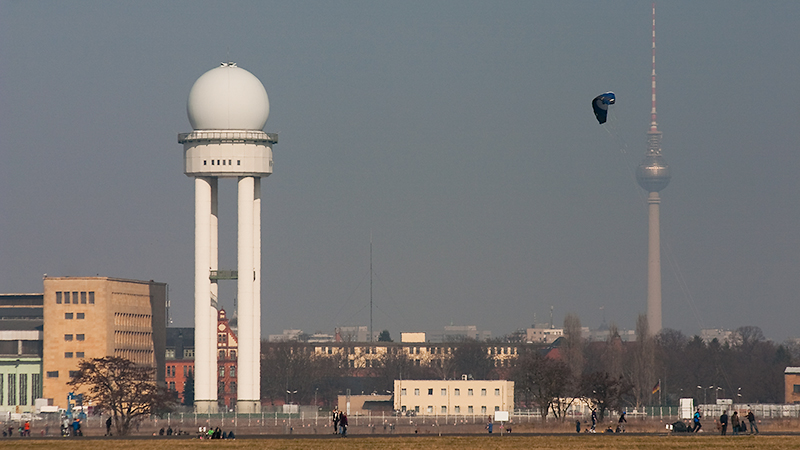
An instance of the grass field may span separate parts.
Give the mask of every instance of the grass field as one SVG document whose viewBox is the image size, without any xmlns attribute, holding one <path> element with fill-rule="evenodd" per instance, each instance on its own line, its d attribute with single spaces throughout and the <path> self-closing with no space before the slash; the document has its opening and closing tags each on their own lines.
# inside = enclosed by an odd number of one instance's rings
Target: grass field
<svg viewBox="0 0 800 450">
<path fill-rule="evenodd" d="M 12 439 L 0 441 L 3 449 L 16 450 L 49 450 L 56 446 L 59 450 L 82 450 L 88 448 L 100 448 L 104 450 L 150 450 L 163 448 L 173 450 L 193 449 L 236 450 L 315 450 L 356 450 L 433 449 L 454 450 L 477 449 L 550 449 L 554 450 L 571 449 L 700 449 L 707 450 L 756 449 L 800 449 L 800 436 L 755 436 L 725 437 L 708 435 L 700 436 L 628 435 L 585 435 L 509 436 L 442 436 L 385 437 L 311 438 L 286 439 L 282 438 L 223 440 L 171 439 L 98 440 L 68 439 Z"/>
</svg>

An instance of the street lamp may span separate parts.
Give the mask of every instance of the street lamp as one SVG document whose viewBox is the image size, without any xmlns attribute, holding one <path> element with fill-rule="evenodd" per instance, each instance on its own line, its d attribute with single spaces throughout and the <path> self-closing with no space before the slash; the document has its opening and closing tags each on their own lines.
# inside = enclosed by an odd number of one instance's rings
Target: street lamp
<svg viewBox="0 0 800 450">
<path fill-rule="evenodd" d="M 723 388 L 718 386 L 715 391 L 716 400 L 720 399 L 719 398 L 719 391 L 722 390 L 723 390 Z"/>
<path fill-rule="evenodd" d="M 288 390 L 286 391 L 287 395 L 287 402 L 290 397 L 289 396 L 289 395 L 293 395 L 297 393 L 299 391 L 295 390 Z M 293 402 L 291 402 L 288 404 L 293 404 Z"/>
</svg>

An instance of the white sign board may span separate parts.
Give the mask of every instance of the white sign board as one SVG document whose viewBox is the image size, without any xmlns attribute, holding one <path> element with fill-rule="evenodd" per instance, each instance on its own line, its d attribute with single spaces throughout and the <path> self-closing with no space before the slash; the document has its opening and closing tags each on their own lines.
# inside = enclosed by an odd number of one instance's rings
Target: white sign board
<svg viewBox="0 0 800 450">
<path fill-rule="evenodd" d="M 499 422 L 508 422 L 509 418 L 509 412 L 507 411 L 494 411 L 494 421 Z"/>
<path fill-rule="evenodd" d="M 680 398 L 680 419 L 692 419 L 694 411 L 693 400 L 692 398 Z"/>
</svg>

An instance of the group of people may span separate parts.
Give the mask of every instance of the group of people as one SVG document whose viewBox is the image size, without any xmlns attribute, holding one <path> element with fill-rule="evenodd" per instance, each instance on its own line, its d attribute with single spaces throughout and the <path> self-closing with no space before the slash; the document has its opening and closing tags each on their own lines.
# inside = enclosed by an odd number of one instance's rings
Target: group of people
<svg viewBox="0 0 800 450">
<path fill-rule="evenodd" d="M 198 437 L 201 439 L 235 439 L 235 436 L 232 430 L 227 433 L 223 431 L 218 427 L 214 428 L 208 427 L 198 427 Z M 162 428 L 159 433 L 160 435 L 164 435 L 164 429 Z M 168 431 L 172 431 L 171 426 Z"/>
<path fill-rule="evenodd" d="M 747 433 L 747 425 L 745 424 L 745 420 L 740 418 L 737 411 L 734 411 L 730 417 L 730 424 L 732 428 L 733 435 L 737 435 L 740 433 Z M 722 436 L 726 435 L 729 419 L 727 411 L 723 411 L 723 412 L 719 419 L 719 423 L 718 427 Z M 758 434 L 759 432 L 752 410 L 750 409 L 745 417 L 750 426 L 750 434 Z"/>
<path fill-rule="evenodd" d="M 613 429 L 610 425 L 603 433 L 621 433 L 625 431 L 625 425 L 627 422 L 626 416 L 626 412 L 623 411 L 620 415 L 617 425 L 616 429 Z M 596 427 L 598 422 L 598 418 L 596 408 L 593 408 L 591 414 L 591 427 L 586 429 L 585 432 L 590 433 L 596 433 Z M 576 432 L 581 434 L 581 424 L 580 420 L 576 420 Z"/>
<path fill-rule="evenodd" d="M 18 431 L 20 437 L 31 436 L 31 426 L 29 421 L 27 421 L 22 425 L 20 425 Z M 13 427 L 8 427 L 7 432 L 6 429 L 2 429 L 3 437 L 14 437 L 14 431 Z"/>
<path fill-rule="evenodd" d="M 332 413 L 332 417 L 334 432 L 334 434 L 338 434 L 342 436 L 342 437 L 346 437 L 347 432 L 348 420 L 347 416 L 344 411 L 340 411 L 335 407 Z"/>
<path fill-rule="evenodd" d="M 738 411 L 734 411 L 730 417 L 729 417 L 726 409 L 721 415 L 718 422 L 718 429 L 723 436 L 727 434 L 727 429 L 730 421 L 731 428 L 734 436 L 740 433 L 748 433 L 748 428 L 745 419 L 749 424 L 750 430 L 750 434 L 758 434 L 759 432 L 756 422 L 755 416 L 751 409 L 747 413 L 743 419 L 738 415 Z M 701 409 L 698 407 L 693 416 L 692 425 L 689 430 L 691 432 L 698 432 L 702 427 L 700 420 L 702 418 Z"/>
</svg>

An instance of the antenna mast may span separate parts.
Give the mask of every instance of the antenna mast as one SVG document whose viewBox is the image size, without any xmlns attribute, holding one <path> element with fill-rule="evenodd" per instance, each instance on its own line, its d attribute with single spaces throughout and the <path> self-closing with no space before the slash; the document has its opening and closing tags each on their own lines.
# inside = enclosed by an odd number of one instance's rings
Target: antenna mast
<svg viewBox="0 0 800 450">
<path fill-rule="evenodd" d="M 373 279 L 372 274 L 373 276 L 372 259 L 372 233 L 370 233 L 370 323 L 369 332 L 370 334 L 369 339 L 370 343 L 374 341 L 373 326 Z"/>
<path fill-rule="evenodd" d="M 650 128 L 648 132 L 648 147 L 647 154 L 661 155 L 661 141 L 662 133 L 658 130 L 657 125 L 656 98 L 656 41 L 655 2 L 652 5 L 652 60 L 651 83 L 651 121 Z"/>
</svg>

